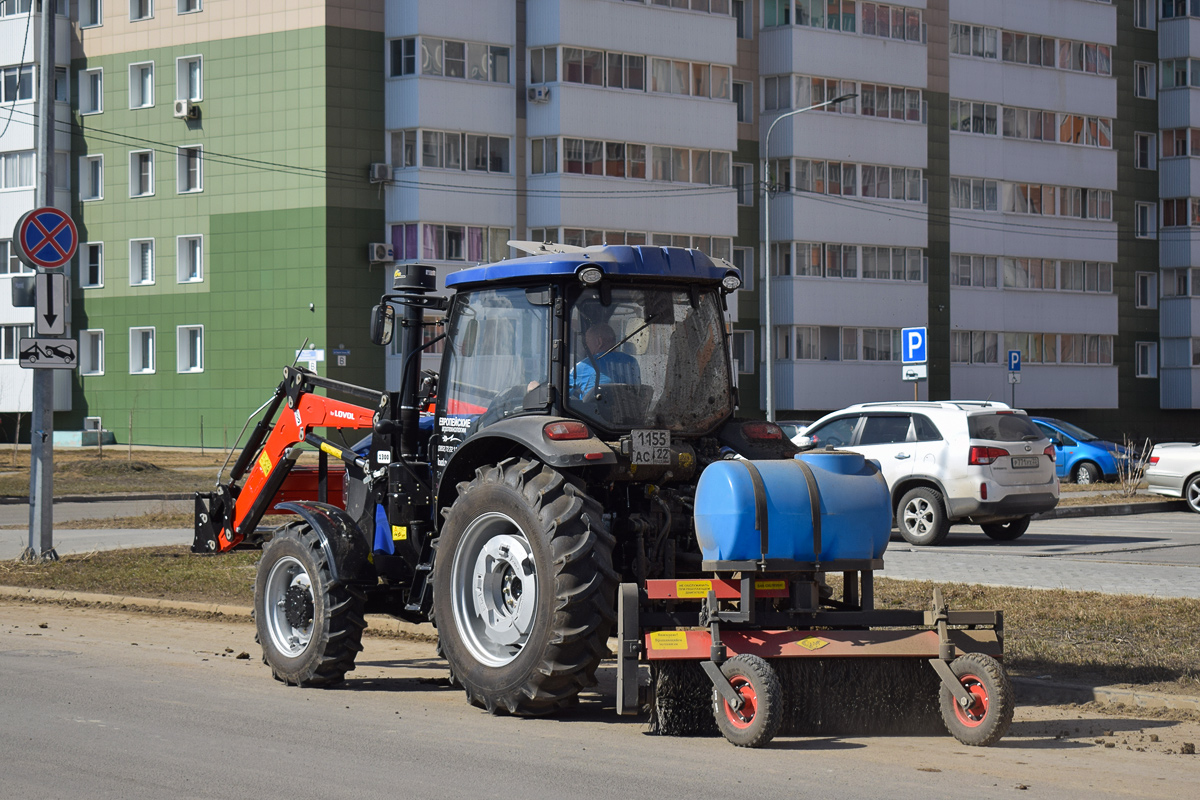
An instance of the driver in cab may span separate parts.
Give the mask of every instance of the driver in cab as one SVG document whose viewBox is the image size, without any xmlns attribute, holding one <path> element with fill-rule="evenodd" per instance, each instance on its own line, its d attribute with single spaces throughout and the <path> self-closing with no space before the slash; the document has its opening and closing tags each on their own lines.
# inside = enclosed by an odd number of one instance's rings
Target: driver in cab
<svg viewBox="0 0 1200 800">
<path fill-rule="evenodd" d="M 580 400 L 599 385 L 612 384 L 630 384 L 637 385 L 641 383 L 639 364 L 633 356 L 616 350 L 616 337 L 612 328 L 606 323 L 597 323 L 587 329 L 584 336 L 585 357 L 573 367 L 570 377 L 570 396 Z"/>
</svg>

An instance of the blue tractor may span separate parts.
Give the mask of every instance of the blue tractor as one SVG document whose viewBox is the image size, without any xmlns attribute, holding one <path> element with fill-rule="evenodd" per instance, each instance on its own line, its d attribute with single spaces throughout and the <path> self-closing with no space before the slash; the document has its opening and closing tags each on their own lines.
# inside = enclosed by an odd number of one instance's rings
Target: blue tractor
<svg viewBox="0 0 1200 800">
<path fill-rule="evenodd" d="M 259 639 L 277 679 L 300 685 L 332 685 L 352 670 L 367 612 L 437 625 L 440 653 L 471 702 L 494 713 L 542 715 L 566 708 L 590 685 L 614 635 L 618 636 L 618 712 L 637 713 L 648 699 L 638 662 L 691 667 L 701 680 L 697 703 L 732 742 L 754 746 L 770 740 L 784 715 L 781 683 L 767 658 L 814 654 L 923 655 L 934 664 L 950 714 L 981 745 L 998 739 L 1011 716 L 1011 693 L 996 661 L 1003 633 L 999 615 L 874 611 L 871 577 L 886 544 L 891 515 L 877 466 L 853 454 L 815 454 L 810 465 L 795 459 L 798 450 L 775 423 L 738 418 L 725 315 L 726 298 L 742 284 L 738 271 L 693 249 L 607 246 L 544 254 L 461 270 L 446 277 L 449 299 L 435 295 L 435 269 L 413 263 L 395 267 L 393 289 L 372 312 L 372 340 L 384 346 L 397 336 L 403 358 L 400 391 L 382 392 L 351 386 L 290 366 L 227 479 L 197 498 L 196 553 L 262 545 L 255 600 Z M 889 631 L 877 652 L 863 646 L 868 626 L 919 625 L 920 646 Z M 360 453 L 317 435 L 318 428 L 370 429 L 369 445 Z M 266 512 L 296 514 L 299 521 L 262 533 L 257 525 Z M 441 341 L 441 371 L 421 373 L 420 354 Z M 444 333 L 430 337 L 424 315 L 428 309 L 446 310 Z M 319 466 L 296 466 L 302 441 L 321 452 Z M 842 598 L 833 601 L 823 578 L 828 571 L 844 575 Z M 839 639 L 838 612 L 857 614 Z M 698 494 L 701 475 L 715 465 L 708 490 Z M 334 398 L 338 393 L 371 401 L 364 407 Z M 824 631 L 798 641 L 796 627 Z"/>
</svg>

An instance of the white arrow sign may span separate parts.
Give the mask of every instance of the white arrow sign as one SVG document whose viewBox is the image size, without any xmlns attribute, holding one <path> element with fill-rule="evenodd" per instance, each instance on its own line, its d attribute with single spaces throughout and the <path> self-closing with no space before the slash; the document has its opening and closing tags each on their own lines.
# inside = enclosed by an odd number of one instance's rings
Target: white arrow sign
<svg viewBox="0 0 1200 800">
<path fill-rule="evenodd" d="M 64 334 L 66 327 L 65 300 L 67 288 L 67 280 L 65 274 L 59 273 L 38 272 L 35 277 L 36 312 L 35 316 L 36 332 L 37 336 L 58 336 Z"/>
</svg>

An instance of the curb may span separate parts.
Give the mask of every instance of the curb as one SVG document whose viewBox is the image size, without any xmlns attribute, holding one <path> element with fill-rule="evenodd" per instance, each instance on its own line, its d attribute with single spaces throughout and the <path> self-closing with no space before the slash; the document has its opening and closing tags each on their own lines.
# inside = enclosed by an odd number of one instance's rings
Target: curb
<svg viewBox="0 0 1200 800">
<path fill-rule="evenodd" d="M 1078 684 L 1060 683 L 1034 678 L 1010 678 L 1012 685 L 1020 691 L 1022 702 L 1037 701 L 1055 704 L 1066 703 L 1085 703 L 1094 702 L 1107 705 L 1122 705 L 1140 708 L 1180 710 L 1200 713 L 1200 697 L 1189 695 L 1174 695 L 1108 686 L 1091 686 Z"/>
<path fill-rule="evenodd" d="M 22 587 L 0 586 L 0 598 L 33 599 L 57 602 L 73 602 L 152 610 L 177 610 L 228 617 L 248 621 L 252 619 L 252 607 L 244 606 L 183 601 L 59 590 L 50 590 Z M 437 633 L 433 625 L 408 623 L 385 615 L 366 615 L 369 622 L 367 631 L 382 631 L 424 641 L 436 641 Z"/>
<path fill-rule="evenodd" d="M 1096 687 L 1085 685 L 1056 682 L 1033 678 L 1011 678 L 1011 684 L 1020 690 L 1022 702 L 1079 703 L 1121 704 L 1134 707 L 1179 710 L 1200 713 L 1200 696 L 1163 694 L 1106 686 Z M 55 590 L 0 586 L 0 598 L 35 599 L 63 602 L 90 603 L 157 610 L 180 610 L 218 615 L 247 621 L 251 619 L 251 607 Z M 413 624 L 381 615 L 368 615 L 369 624 L 367 630 L 383 631 L 422 641 L 436 641 L 436 629 L 430 624 Z"/>
<path fill-rule="evenodd" d="M 1049 511 L 1033 515 L 1032 520 L 1041 520 L 1101 516 L 1116 516 L 1188 510 L 1184 500 L 1165 500 L 1140 503 L 1130 503 L 1103 505 L 1088 505 L 1057 507 Z"/>
<path fill-rule="evenodd" d="M 151 493 L 115 495 L 70 495 L 54 496 L 53 504 L 70 503 L 111 502 L 122 502 L 146 500 L 161 500 L 165 501 L 186 500 L 192 500 L 196 492 L 187 492 L 185 493 Z M 12 505 L 21 504 L 26 505 L 30 502 L 28 497 L 22 497 L 0 496 L 0 505 Z"/>
</svg>

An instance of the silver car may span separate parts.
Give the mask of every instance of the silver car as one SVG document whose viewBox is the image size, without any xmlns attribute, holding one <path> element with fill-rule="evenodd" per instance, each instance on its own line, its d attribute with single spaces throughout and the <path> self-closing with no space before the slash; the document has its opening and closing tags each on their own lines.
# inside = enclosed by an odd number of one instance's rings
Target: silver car
<svg viewBox="0 0 1200 800">
<path fill-rule="evenodd" d="M 1186 500 L 1190 509 L 1200 514 L 1200 444 L 1181 442 L 1154 445 L 1145 474 L 1148 492 L 1171 497 L 1181 497 Z"/>
</svg>

